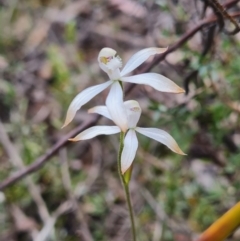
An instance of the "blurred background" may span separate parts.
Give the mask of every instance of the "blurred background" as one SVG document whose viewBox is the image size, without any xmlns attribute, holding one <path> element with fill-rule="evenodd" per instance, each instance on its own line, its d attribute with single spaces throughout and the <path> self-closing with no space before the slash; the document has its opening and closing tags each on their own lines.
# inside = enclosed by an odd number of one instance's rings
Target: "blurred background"
<svg viewBox="0 0 240 241">
<path fill-rule="evenodd" d="M 104 104 L 108 89 L 93 99 L 78 112 L 74 120 L 68 127 L 61 129 L 67 109 L 74 96 L 86 87 L 102 83 L 107 80 L 106 74 L 100 70 L 97 61 L 98 52 L 105 46 L 115 48 L 125 64 L 132 54 L 143 48 L 156 46 L 165 47 L 175 45 L 184 34 L 198 25 L 201 20 L 213 16 L 214 8 L 208 1 L 166 0 L 101 0 L 0 0 L 0 182 L 24 167 L 33 163 L 49 149 L 69 132 L 91 117 L 86 111 L 91 107 Z M 139 134 L 139 146 L 134 165 L 131 183 L 131 194 L 136 220 L 138 241 L 191 241 L 240 199 L 240 172 L 240 124 L 239 120 L 240 108 L 239 96 L 240 90 L 240 33 L 229 34 L 233 27 L 229 20 L 225 21 L 220 16 L 217 22 L 208 24 L 152 68 L 151 72 L 159 73 L 169 78 L 187 91 L 180 95 L 160 93 L 147 86 L 135 86 L 125 99 L 137 99 L 144 110 L 138 126 L 160 128 L 169 132 L 176 140 L 187 156 L 176 155 L 164 146 Z M 31 174 L 0 192 L 0 241 L 73 241 L 77 240 L 90 241 L 96 240 L 101 241 L 110 240 L 114 241 L 131 240 L 130 223 L 123 190 L 117 171 L 118 135 L 110 135 L 65 145 L 41 167 Z M 228 13 L 240 11 L 239 1 L 235 1 Z M 240 240 L 239 229 L 228 240 Z M 111 121 L 103 118 L 97 123 L 109 125 Z M 145 64 L 151 63 L 151 58 Z M 223 4 L 227 1 L 218 1 Z"/>
</svg>

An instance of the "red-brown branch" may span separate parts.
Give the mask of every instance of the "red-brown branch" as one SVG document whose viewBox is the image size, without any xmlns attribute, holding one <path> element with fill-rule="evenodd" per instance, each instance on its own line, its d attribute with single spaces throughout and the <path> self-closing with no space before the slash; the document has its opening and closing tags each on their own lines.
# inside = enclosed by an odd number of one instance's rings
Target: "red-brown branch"
<svg viewBox="0 0 240 241">
<path fill-rule="evenodd" d="M 68 139 L 74 137 L 80 132 L 96 124 L 101 117 L 97 115 L 92 117 L 89 121 L 83 123 L 79 126 L 66 135 L 64 136 L 43 155 L 37 159 L 31 164 L 23 169 L 18 171 L 11 176 L 7 178 L 2 182 L 0 184 L 0 191 L 11 185 L 19 180 L 23 179 L 28 174 L 32 173 L 40 168 L 53 156 L 57 153 L 60 149 L 68 144 Z M 148 71 L 157 64 L 165 59 L 167 55 L 173 52 L 179 48 L 191 38 L 197 32 L 204 27 L 217 21 L 217 18 L 213 16 L 201 21 L 193 28 L 187 32 L 174 44 L 164 53 L 155 58 L 154 61 L 144 67 L 139 73 L 143 73 Z M 232 0 L 224 4 L 225 8 L 229 8 L 230 7 L 238 2 L 238 0 Z M 230 15 L 235 18 L 240 16 L 240 12 L 235 12 Z M 126 89 L 126 94 L 130 92 L 134 85 L 132 84 Z"/>
</svg>

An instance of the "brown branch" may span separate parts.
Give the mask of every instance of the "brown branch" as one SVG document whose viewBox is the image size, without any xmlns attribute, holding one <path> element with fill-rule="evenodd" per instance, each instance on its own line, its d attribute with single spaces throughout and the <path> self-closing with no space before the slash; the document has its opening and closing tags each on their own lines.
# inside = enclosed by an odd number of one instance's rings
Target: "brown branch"
<svg viewBox="0 0 240 241">
<path fill-rule="evenodd" d="M 235 29 L 231 31 L 229 31 L 225 30 L 226 33 L 232 35 L 238 33 L 240 30 L 240 28 L 236 20 L 230 15 L 228 13 L 224 7 L 216 0 L 212 0 L 213 5 L 216 7 L 216 11 L 217 11 L 225 18 L 229 19 L 231 23 L 235 26 Z"/>
<path fill-rule="evenodd" d="M 58 142 L 49 149 L 46 152 L 46 153 L 37 159 L 31 164 L 19 171 L 18 171 L 11 176 L 0 183 L 0 190 L 2 190 L 6 187 L 12 184 L 21 179 L 27 175 L 37 170 L 42 166 L 64 146 L 68 145 L 69 144 L 68 139 L 73 137 L 77 135 L 80 132 L 87 128 L 92 126 L 97 123 L 97 122 L 100 118 L 100 116 L 98 115 L 94 115 L 91 119 L 83 123 L 70 132 L 66 135 L 61 138 Z"/>
<path fill-rule="evenodd" d="M 13 167 L 20 169 L 24 168 L 24 163 L 20 156 L 20 155 L 17 149 L 13 143 L 11 142 L 2 122 L 0 118 L 0 142 L 5 150 Z M 47 206 L 42 197 L 41 194 L 39 186 L 34 183 L 33 179 L 30 176 L 26 178 L 26 185 L 30 194 L 35 202 L 38 209 L 39 215 L 43 223 L 47 223 L 46 222 L 50 217 Z"/>
<path fill-rule="evenodd" d="M 143 68 L 141 72 L 145 72 L 149 71 L 152 67 L 156 65 L 160 62 L 164 60 L 169 53 L 173 52 L 183 45 L 189 39 L 194 35 L 201 29 L 206 26 L 217 21 L 217 18 L 215 17 L 212 17 L 208 18 L 199 22 L 196 26 L 187 32 L 173 45 L 165 52 L 154 59 L 155 60 L 148 65 Z M 240 16 L 240 12 L 236 12 L 231 14 L 231 17 L 235 18 Z"/>
<path fill-rule="evenodd" d="M 91 120 L 85 122 L 60 139 L 57 143 L 50 148 L 44 155 L 40 157 L 31 164 L 23 169 L 15 173 L 0 183 L 0 191 L 23 178 L 27 175 L 37 170 L 47 162 L 59 149 L 68 144 L 68 139 L 73 137 L 82 131 L 91 126 L 95 125 L 100 118 L 101 117 L 97 115 L 93 117 L 92 116 Z M 202 28 L 209 24 L 215 23 L 218 19 L 215 17 L 211 17 L 206 19 L 199 22 L 198 25 L 193 28 L 187 32 L 173 45 L 164 53 L 155 58 L 154 61 L 144 67 L 139 73 L 143 73 L 148 71 L 154 66 L 165 59 L 167 55 L 173 52 L 179 48 L 197 32 Z M 233 0 L 229 1 L 224 5 L 226 8 L 232 6 L 232 4 L 239 1 Z M 135 85 L 131 83 L 126 91 L 127 95 Z M 240 17 L 240 12 L 236 12 L 231 14 L 232 17 Z"/>
</svg>

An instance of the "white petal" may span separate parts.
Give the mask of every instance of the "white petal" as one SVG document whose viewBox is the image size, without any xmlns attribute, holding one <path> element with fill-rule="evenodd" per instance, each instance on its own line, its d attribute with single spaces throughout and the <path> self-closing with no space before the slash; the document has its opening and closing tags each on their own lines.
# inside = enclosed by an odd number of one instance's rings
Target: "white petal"
<svg viewBox="0 0 240 241">
<path fill-rule="evenodd" d="M 161 143 L 165 145 L 172 150 L 172 151 L 182 155 L 185 155 L 180 148 L 176 142 L 171 135 L 170 135 L 166 132 L 162 130 L 155 128 L 143 128 L 137 127 L 135 130 L 140 133 Z"/>
<path fill-rule="evenodd" d="M 143 84 L 148 85 L 159 91 L 165 92 L 176 93 L 184 93 L 185 91 L 180 87 L 174 83 L 174 82 L 167 78 L 162 75 L 155 73 L 143 73 L 145 74 L 136 75 L 128 77 L 122 77 L 121 80 L 127 82 L 139 84 Z"/>
<path fill-rule="evenodd" d="M 107 118 L 112 120 L 112 117 L 111 117 L 107 107 L 105 106 L 98 106 L 94 107 L 88 110 L 88 113 L 95 113 L 103 116 Z"/>
<path fill-rule="evenodd" d="M 123 103 L 123 92 L 121 87 L 118 81 L 117 81 L 112 84 L 110 91 L 106 100 L 106 105 L 110 114 L 111 117 L 115 124 L 120 127 L 123 132 L 126 132 L 127 128 L 128 130 L 127 116 L 125 107 Z"/>
<path fill-rule="evenodd" d="M 121 157 L 121 172 L 124 173 L 126 172 L 131 165 L 136 155 L 136 153 L 138 146 L 138 142 L 135 131 L 130 129 L 127 134 L 124 140 L 124 146 Z"/>
<path fill-rule="evenodd" d="M 73 100 L 70 105 L 68 109 L 67 114 L 65 121 L 65 122 L 62 128 L 68 125 L 73 119 L 77 111 L 85 104 L 102 91 L 112 84 L 112 82 L 111 80 L 106 82 L 105 83 L 90 87 L 84 90 L 77 95 Z"/>
<path fill-rule="evenodd" d="M 75 137 L 71 139 L 68 140 L 73 141 L 75 141 L 91 139 L 92 138 L 99 135 L 109 135 L 119 133 L 121 131 L 119 127 L 115 126 L 96 126 L 89 128 L 79 134 Z"/>
<path fill-rule="evenodd" d="M 141 108 L 138 102 L 134 100 L 124 101 L 124 105 L 126 109 L 128 121 L 128 127 L 131 128 L 135 128 L 139 120 L 141 113 Z"/>
<path fill-rule="evenodd" d="M 161 48 L 151 47 L 153 48 L 148 48 L 141 50 L 133 55 L 128 61 L 121 72 L 121 76 L 124 76 L 128 74 L 132 71 L 139 66 L 151 56 L 156 54 L 160 54 L 166 51 L 168 49 L 166 48 Z"/>
</svg>

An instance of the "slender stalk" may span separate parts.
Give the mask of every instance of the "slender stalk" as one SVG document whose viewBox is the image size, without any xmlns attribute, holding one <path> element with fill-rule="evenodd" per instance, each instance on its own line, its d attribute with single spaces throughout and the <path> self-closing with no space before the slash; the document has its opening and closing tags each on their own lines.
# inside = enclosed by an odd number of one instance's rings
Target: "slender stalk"
<svg viewBox="0 0 240 241">
<path fill-rule="evenodd" d="M 126 196 L 129 212 L 129 214 L 131 222 L 131 229 L 132 233 L 133 241 L 136 241 L 136 233 L 135 226 L 134 217 L 131 201 L 129 190 L 129 185 L 124 182 L 124 188 Z"/>
<path fill-rule="evenodd" d="M 131 201 L 129 190 L 129 182 L 126 182 L 124 178 L 124 176 L 121 171 L 121 157 L 124 145 L 124 134 L 122 131 L 120 134 L 120 141 L 118 157 L 118 169 L 119 175 L 123 185 L 126 197 L 126 201 L 127 201 L 128 208 L 131 224 L 131 229 L 133 241 L 136 241 L 136 235 L 135 226 L 133 210 L 132 206 Z"/>
</svg>

